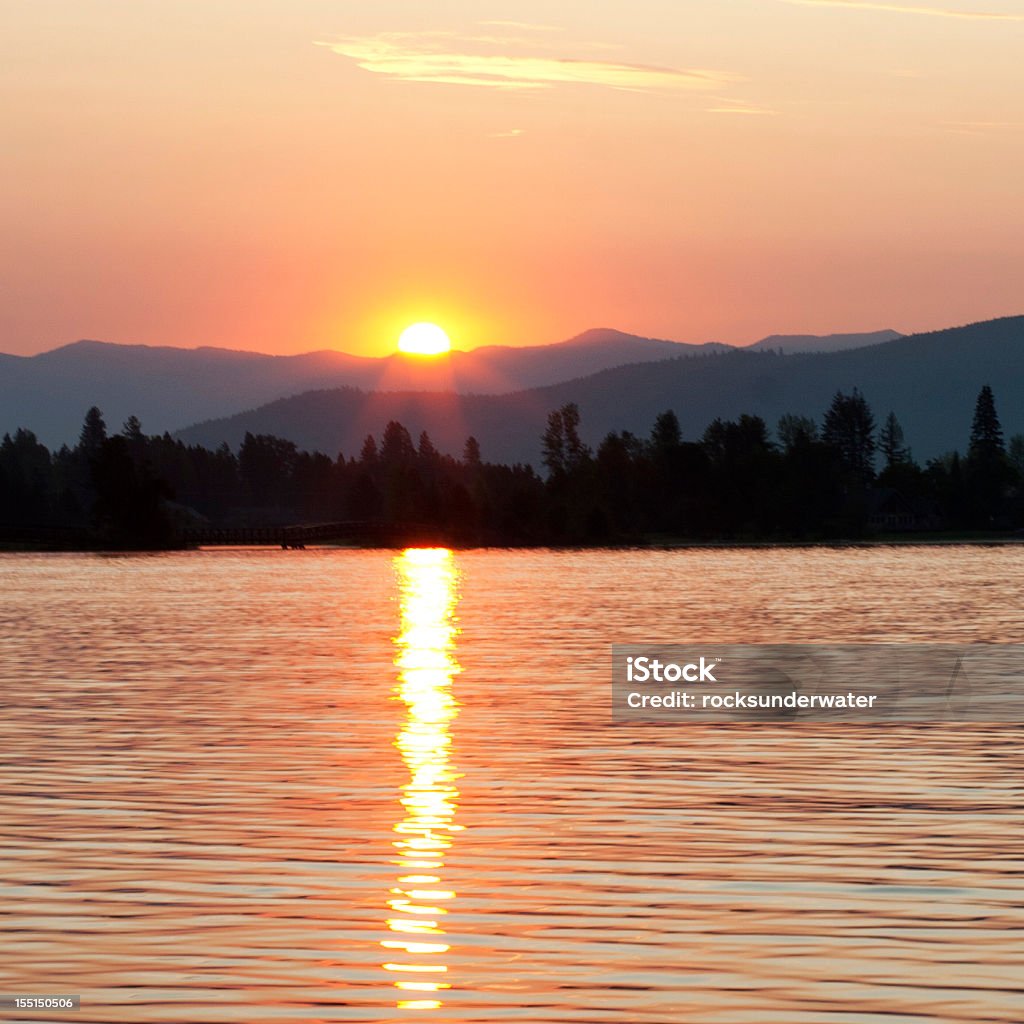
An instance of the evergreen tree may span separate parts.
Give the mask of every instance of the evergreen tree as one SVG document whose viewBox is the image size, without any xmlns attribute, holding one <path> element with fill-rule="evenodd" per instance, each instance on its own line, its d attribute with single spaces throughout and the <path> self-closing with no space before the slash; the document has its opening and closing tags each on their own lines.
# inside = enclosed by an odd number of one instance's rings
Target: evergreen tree
<svg viewBox="0 0 1024 1024">
<path fill-rule="evenodd" d="M 171 527 L 162 503 L 168 495 L 168 489 L 163 481 L 153 479 L 145 470 L 137 470 L 129 449 L 129 440 L 121 435 L 107 439 L 91 462 L 92 477 L 96 496 L 93 511 L 95 526 L 103 543 L 111 546 L 133 549 L 168 548 L 173 542 Z"/>
<path fill-rule="evenodd" d="M 293 499 L 291 487 L 299 457 L 296 444 L 271 435 L 256 435 L 246 432 L 239 454 L 239 471 L 252 503 L 257 506 L 279 507 L 288 506 Z"/>
<path fill-rule="evenodd" d="M 545 465 L 554 476 L 564 473 L 570 474 L 580 469 L 592 459 L 592 450 L 583 443 L 579 433 L 580 413 L 576 403 L 569 403 L 549 414 L 547 427 L 542 438 L 542 458 Z"/>
<path fill-rule="evenodd" d="M 17 522 L 24 525 L 39 525 L 49 518 L 53 468 L 50 452 L 31 431 L 19 428 L 12 437 L 6 433 L 0 446 L 0 521 Z"/>
<path fill-rule="evenodd" d="M 1001 459 L 1005 454 L 1005 447 L 1002 430 L 995 407 L 993 392 L 990 386 L 986 384 L 981 389 L 977 397 L 969 444 L 969 458 L 976 461 L 992 462 Z"/>
<path fill-rule="evenodd" d="M 126 441 L 131 456 L 137 466 L 141 466 L 146 458 L 147 440 L 142 430 L 140 421 L 136 415 L 131 415 L 123 424 L 121 435 Z"/>
<path fill-rule="evenodd" d="M 776 433 L 784 451 L 789 452 L 798 447 L 805 447 L 817 441 L 818 437 L 817 425 L 812 418 L 793 414 L 784 414 L 778 421 Z"/>
<path fill-rule="evenodd" d="M 122 435 L 131 442 L 136 442 L 142 440 L 144 436 L 141 427 L 141 423 L 137 416 L 132 415 L 123 423 Z"/>
<path fill-rule="evenodd" d="M 408 464 L 414 460 L 415 450 L 409 431 L 400 423 L 396 421 L 390 421 L 387 425 L 383 434 L 380 452 L 381 461 L 388 465 Z"/>
<path fill-rule="evenodd" d="M 880 432 L 878 446 L 885 460 L 885 467 L 888 469 L 910 462 L 910 453 L 904 444 L 904 432 L 894 413 L 890 411 Z"/>
<path fill-rule="evenodd" d="M 93 457 L 98 454 L 107 436 L 106 425 L 99 407 L 93 406 L 87 411 L 79 437 L 78 450 L 87 457 Z"/>
<path fill-rule="evenodd" d="M 418 442 L 417 452 L 421 462 L 428 466 L 434 463 L 439 455 L 429 436 L 428 432 L 425 430 L 421 432 Z"/>
<path fill-rule="evenodd" d="M 579 434 L 580 414 L 578 406 L 574 403 L 568 403 L 561 409 L 565 443 L 566 469 L 571 472 L 580 468 L 591 458 L 592 452 L 582 441 Z"/>
<path fill-rule="evenodd" d="M 467 467 L 475 470 L 480 468 L 481 464 L 481 452 L 479 443 L 474 436 L 469 436 L 466 441 L 463 450 L 462 461 Z"/>
<path fill-rule="evenodd" d="M 364 466 L 370 466 L 376 463 L 378 456 L 378 449 L 376 441 L 371 433 L 365 439 L 361 448 L 359 459 L 359 463 Z"/>
<path fill-rule="evenodd" d="M 825 443 L 836 450 L 845 469 L 863 484 L 869 483 L 874 475 L 873 463 L 875 448 L 874 432 L 875 422 L 868 403 L 858 389 L 854 388 L 850 396 L 837 391 L 825 416 L 822 438 Z"/>
<path fill-rule="evenodd" d="M 1010 437 L 1008 448 L 1008 457 L 1011 464 L 1020 477 L 1024 477 L 1024 434 L 1015 434 Z"/>
<path fill-rule="evenodd" d="M 542 437 L 542 461 L 552 477 L 562 476 L 566 471 L 566 454 L 565 433 L 561 409 L 549 413 L 546 429 Z"/>
<path fill-rule="evenodd" d="M 668 453 L 679 447 L 682 442 L 682 434 L 678 418 L 674 411 L 667 410 L 656 417 L 650 438 L 650 445 L 653 453 L 657 455 Z"/>
<path fill-rule="evenodd" d="M 1002 431 L 990 386 L 984 384 L 977 398 L 970 437 L 969 451 L 966 461 L 966 475 L 970 490 L 969 517 L 972 525 L 983 528 L 997 527 L 1005 517 L 1005 495 L 1014 472 L 1008 460 Z"/>
</svg>

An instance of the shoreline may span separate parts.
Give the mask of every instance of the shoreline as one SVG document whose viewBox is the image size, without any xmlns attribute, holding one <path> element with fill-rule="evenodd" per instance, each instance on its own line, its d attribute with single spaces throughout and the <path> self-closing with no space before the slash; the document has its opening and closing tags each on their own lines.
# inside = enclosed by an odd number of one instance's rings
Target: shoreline
<svg viewBox="0 0 1024 1024">
<path fill-rule="evenodd" d="M 985 536 L 886 536 L 824 540 L 710 539 L 661 538 L 618 543 L 590 544 L 570 543 L 564 544 L 460 543 L 451 538 L 409 538 L 408 543 L 374 544 L 315 543 L 296 548 L 286 548 L 278 544 L 235 544 L 137 548 L 96 545 L 68 545 L 10 541 L 0 542 L 0 554 L 119 554 L 203 553 L 212 551 L 377 550 L 401 550 L 411 547 L 447 547 L 453 550 L 511 550 L 584 551 L 649 551 L 753 549 L 844 549 L 894 547 L 1010 547 L 1024 545 L 1024 536 L 994 534 Z"/>
</svg>

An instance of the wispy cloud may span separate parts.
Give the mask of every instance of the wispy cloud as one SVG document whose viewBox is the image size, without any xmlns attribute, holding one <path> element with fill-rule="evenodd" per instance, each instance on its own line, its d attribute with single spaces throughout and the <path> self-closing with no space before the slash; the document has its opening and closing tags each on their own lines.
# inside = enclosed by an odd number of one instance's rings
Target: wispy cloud
<svg viewBox="0 0 1024 1024">
<path fill-rule="evenodd" d="M 391 76 L 405 81 L 439 83 L 509 90 L 546 89 L 564 85 L 586 85 L 633 91 L 701 89 L 719 87 L 736 77 L 722 72 L 693 69 L 678 69 L 593 59 L 472 52 L 483 44 L 494 44 L 495 40 L 483 37 L 458 37 L 444 33 L 405 34 L 391 33 L 371 36 L 346 37 L 334 42 L 320 42 L 335 53 L 355 61 L 359 67 L 369 72 Z"/>
<path fill-rule="evenodd" d="M 955 19 L 1024 22 L 1024 14 L 1006 12 L 976 11 L 934 6 L 922 6 L 898 3 L 875 2 L 875 0 L 781 0 L 781 2 L 796 6 L 834 8 L 903 14 Z"/>
<path fill-rule="evenodd" d="M 509 130 L 493 133 L 489 136 L 492 138 L 511 138 L 518 137 L 524 134 L 524 129 L 515 128 Z"/>
</svg>

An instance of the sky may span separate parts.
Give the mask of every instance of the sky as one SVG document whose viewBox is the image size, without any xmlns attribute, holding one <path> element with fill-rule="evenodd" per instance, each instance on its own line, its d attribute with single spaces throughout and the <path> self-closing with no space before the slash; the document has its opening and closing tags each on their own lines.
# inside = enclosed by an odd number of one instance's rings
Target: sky
<svg viewBox="0 0 1024 1024">
<path fill-rule="evenodd" d="M 597 326 L 690 342 L 750 343 L 767 334 L 895 329 L 912 332 L 1024 312 L 1024 0 L 633 0 L 629 3 L 347 0 L 0 0 L 0 351 L 31 355 L 84 337 L 131 344 L 227 347 L 285 354 L 327 348 L 368 355 L 393 352 L 402 327 L 419 319 L 438 322 L 457 346 L 548 344 Z"/>
</svg>

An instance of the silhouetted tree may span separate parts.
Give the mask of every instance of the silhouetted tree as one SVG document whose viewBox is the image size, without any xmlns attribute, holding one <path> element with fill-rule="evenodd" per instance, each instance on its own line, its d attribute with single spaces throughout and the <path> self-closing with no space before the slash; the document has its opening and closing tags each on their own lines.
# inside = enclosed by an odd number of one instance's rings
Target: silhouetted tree
<svg viewBox="0 0 1024 1024">
<path fill-rule="evenodd" d="M 965 469 L 965 474 L 969 489 L 969 525 L 989 528 L 1000 525 L 1004 515 L 1004 504 L 1013 474 L 1013 468 L 1007 456 L 1001 425 L 996 411 L 993 393 L 990 385 L 984 385 L 979 392 L 976 402 Z"/>
<path fill-rule="evenodd" d="M 596 494 L 591 450 L 583 442 L 579 433 L 580 413 L 576 403 L 569 403 L 549 414 L 546 430 L 542 437 L 542 459 L 549 472 L 547 484 L 548 499 L 547 508 L 549 529 L 555 540 L 586 539 L 592 530 L 605 530 L 607 525 L 603 519 L 598 523 Z"/>
<path fill-rule="evenodd" d="M 372 434 L 366 437 L 363 443 L 358 462 L 364 466 L 368 466 L 376 462 L 378 455 L 378 449 L 376 441 Z"/>
<path fill-rule="evenodd" d="M 122 432 L 122 436 L 131 441 L 141 441 L 145 439 L 141 428 L 141 423 L 138 417 L 134 415 L 130 415 L 123 425 Z"/>
<path fill-rule="evenodd" d="M 431 440 L 427 431 L 423 430 L 420 434 L 417 447 L 417 453 L 422 463 L 431 464 L 436 460 L 438 454 L 436 449 Z"/>
<path fill-rule="evenodd" d="M 668 410 L 657 416 L 651 432 L 650 443 L 652 451 L 655 455 L 676 450 L 682 444 L 682 434 L 678 418 L 674 411 Z"/>
<path fill-rule="evenodd" d="M 380 450 L 380 457 L 382 462 L 389 465 L 408 464 L 412 462 L 415 456 L 415 449 L 409 431 L 400 423 L 396 421 L 390 421 L 384 430 Z"/>
<path fill-rule="evenodd" d="M 946 523 L 949 527 L 960 528 L 970 525 L 973 514 L 964 477 L 963 463 L 958 452 L 954 451 L 927 461 L 924 476 L 932 494 L 943 511 Z"/>
<path fill-rule="evenodd" d="M 995 406 L 993 393 L 990 385 L 983 385 L 977 397 L 970 438 L 968 455 L 972 460 L 991 461 L 1000 459 L 1006 454 L 1002 430 Z"/>
<path fill-rule="evenodd" d="M 561 410 L 556 410 L 549 413 L 546 428 L 542 438 L 542 460 L 552 477 L 559 477 L 567 471 L 566 445 L 564 424 Z"/>
<path fill-rule="evenodd" d="M 31 431 L 19 428 L 12 437 L 6 433 L 0 445 L 0 521 L 22 525 L 45 524 L 51 522 L 51 504 L 53 485 L 53 467 L 50 453 Z"/>
<path fill-rule="evenodd" d="M 874 475 L 873 461 L 875 449 L 874 433 L 875 422 L 868 404 L 858 389 L 854 388 L 850 396 L 837 391 L 825 416 L 822 437 L 823 441 L 838 452 L 842 464 L 855 480 L 864 485 L 870 482 Z"/>
<path fill-rule="evenodd" d="M 561 409 L 565 443 L 566 468 L 570 473 L 579 469 L 591 458 L 592 453 L 589 447 L 582 442 L 579 432 L 580 412 L 576 403 L 568 403 Z"/>
<path fill-rule="evenodd" d="M 828 538 L 859 534 L 863 528 L 857 512 L 847 508 L 844 478 L 846 474 L 836 449 L 815 438 L 814 421 L 794 416 L 788 430 L 785 424 L 779 432 L 785 446 L 781 461 L 777 495 L 780 520 L 787 535 L 802 538 Z"/>
<path fill-rule="evenodd" d="M 640 530 L 640 521 L 648 519 L 641 508 L 638 494 L 639 476 L 637 463 L 638 447 L 630 434 L 609 433 L 598 448 L 596 456 L 596 465 L 599 499 L 606 513 L 610 531 L 616 535 L 624 535 Z"/>
<path fill-rule="evenodd" d="M 896 466 L 910 461 L 910 453 L 904 442 L 904 432 L 894 412 L 890 411 L 880 431 L 878 446 L 885 460 L 885 468 L 890 469 Z"/>
<path fill-rule="evenodd" d="M 298 453 L 293 467 L 290 488 L 290 503 L 296 514 L 303 520 L 321 521 L 329 518 L 332 507 L 334 464 L 328 456 L 319 452 L 303 452 Z"/>
<path fill-rule="evenodd" d="M 868 512 L 889 487 L 925 510 L 930 522 L 987 529 L 1024 523 L 1024 434 L 1012 437 L 1008 456 L 990 387 L 978 396 L 967 459 L 953 452 L 921 469 L 912 461 L 894 412 L 888 415 L 878 438 L 886 464 L 871 491 L 874 421 L 862 395 L 836 393 L 820 440 L 813 419 L 791 415 L 780 418 L 775 447 L 761 418 L 746 415 L 709 424 L 699 442 L 683 442 L 677 415 L 668 409 L 657 417 L 646 440 L 626 431 L 606 435 L 595 456 L 581 438 L 579 408 L 570 403 L 551 413 L 541 441 L 547 480 L 528 466 L 483 463 L 476 438 L 467 438 L 460 460 L 438 451 L 425 430 L 415 446 L 407 428 L 395 420 L 387 424 L 379 443 L 369 435 L 356 459 L 299 451 L 294 443 L 271 435 L 246 435 L 237 455 L 224 443 L 214 451 L 165 435 L 146 437 L 136 416 L 128 417 L 120 434 L 109 438 L 99 409 L 89 409 L 77 447 L 51 453 L 26 429 L 0 440 L 0 524 L 8 530 L 34 526 L 92 526 L 93 543 L 131 547 L 158 547 L 174 543 L 167 520 L 169 511 L 179 523 L 198 515 L 226 525 L 319 522 L 345 517 L 389 523 L 441 541 L 465 543 L 607 543 L 662 536 L 725 537 L 853 537 L 866 528 Z"/>
<path fill-rule="evenodd" d="M 478 469 L 481 464 L 481 451 L 479 443 L 474 436 L 469 436 L 465 443 L 462 456 L 462 460 L 467 467 L 472 470 Z"/>
<path fill-rule="evenodd" d="M 590 449 L 583 443 L 579 434 L 580 414 L 578 407 L 575 403 L 568 403 L 559 409 L 550 413 L 548 417 L 547 427 L 542 438 L 542 457 L 545 465 L 553 476 L 572 473 L 580 469 L 591 456 Z"/>
<path fill-rule="evenodd" d="M 791 414 L 784 414 L 778 421 L 776 432 L 780 443 L 784 451 L 788 452 L 795 448 L 810 445 L 818 440 L 818 430 L 815 421 L 809 417 Z"/>
<path fill-rule="evenodd" d="M 162 481 L 154 480 L 147 472 L 138 470 L 130 452 L 128 438 L 115 436 L 105 440 L 92 461 L 93 482 L 95 490 L 94 517 L 99 536 L 109 546 L 134 549 L 156 549 L 168 547 L 172 540 L 171 527 L 162 503 L 167 494 L 167 487 Z"/>
<path fill-rule="evenodd" d="M 239 454 L 239 472 L 252 504 L 258 506 L 288 507 L 289 502 L 289 489 L 298 460 L 298 452 L 295 443 L 269 435 L 256 435 L 246 432 Z"/>
<path fill-rule="evenodd" d="M 356 471 L 352 485 L 348 491 L 346 505 L 346 518 L 362 521 L 369 521 L 381 519 L 382 513 L 382 501 L 380 492 L 368 470 L 361 467 Z"/>
<path fill-rule="evenodd" d="M 1010 437 L 1008 447 L 1008 456 L 1010 463 L 1018 477 L 1024 478 L 1024 434 L 1015 434 Z"/>
<path fill-rule="evenodd" d="M 770 535 L 777 527 L 777 494 L 775 485 L 777 458 L 764 421 L 760 417 L 743 415 L 736 421 L 715 420 L 706 429 L 701 443 L 711 463 L 711 484 L 704 499 L 714 505 L 715 520 L 725 535 L 748 534 Z"/>
<path fill-rule="evenodd" d="M 92 457 L 97 454 L 107 437 L 106 426 L 101 412 L 98 407 L 93 406 L 87 411 L 80 434 L 78 450 L 87 457 Z"/>
<path fill-rule="evenodd" d="M 126 440 L 129 452 L 136 465 L 140 467 L 146 462 L 148 442 L 141 428 L 141 423 L 137 416 L 131 415 L 123 424 L 121 435 Z"/>
</svg>

